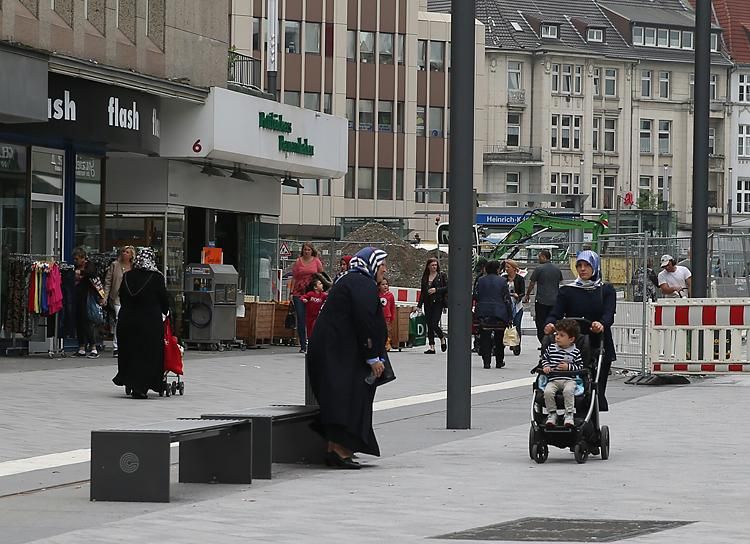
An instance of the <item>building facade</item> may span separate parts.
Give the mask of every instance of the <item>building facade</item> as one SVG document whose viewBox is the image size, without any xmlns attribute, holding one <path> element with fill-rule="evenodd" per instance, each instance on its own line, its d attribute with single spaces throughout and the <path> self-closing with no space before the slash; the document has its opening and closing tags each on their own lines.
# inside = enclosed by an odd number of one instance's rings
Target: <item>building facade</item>
<svg viewBox="0 0 750 544">
<path fill-rule="evenodd" d="M 278 46 L 278 96 L 282 102 L 345 117 L 349 120 L 347 175 L 342 179 L 300 179 L 301 188 L 285 186 L 282 202 L 281 236 L 293 238 L 334 238 L 373 218 L 387 222 L 405 236 L 416 230 L 423 239 L 434 239 L 436 218 L 447 213 L 447 188 L 450 182 L 448 159 L 449 133 L 450 15 L 426 11 L 426 4 L 407 0 L 278 0 L 279 27 Z M 269 59 L 268 36 L 268 0 L 233 0 L 232 5 L 232 44 L 236 52 L 257 62 L 257 87 L 269 90 L 265 72 Z M 477 151 L 475 158 L 475 179 L 467 181 L 480 188 L 484 127 L 484 28 L 478 22 L 476 36 L 477 59 L 476 92 Z"/>
</svg>

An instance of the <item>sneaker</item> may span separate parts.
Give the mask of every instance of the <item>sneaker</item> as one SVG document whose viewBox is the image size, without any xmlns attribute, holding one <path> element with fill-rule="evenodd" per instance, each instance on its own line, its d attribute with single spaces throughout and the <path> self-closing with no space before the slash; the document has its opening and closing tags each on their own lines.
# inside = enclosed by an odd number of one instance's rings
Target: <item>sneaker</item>
<svg viewBox="0 0 750 544">
<path fill-rule="evenodd" d="M 118 356 L 118 349 L 114 349 L 112 354 L 113 358 L 117 358 Z"/>
<path fill-rule="evenodd" d="M 99 354 L 96 350 L 92 350 L 86 357 L 91 359 L 95 359 L 99 358 Z"/>
<path fill-rule="evenodd" d="M 567 428 L 571 428 L 575 426 L 574 419 L 574 418 L 572 414 L 566 414 L 565 418 L 564 419 L 564 426 Z"/>
<path fill-rule="evenodd" d="M 75 355 L 77 357 L 85 357 L 87 356 L 85 350 L 78 350 Z"/>
<path fill-rule="evenodd" d="M 302 346 L 299 350 L 299 353 L 306 353 L 306 349 L 303 347 Z"/>
<path fill-rule="evenodd" d="M 557 415 L 555 414 L 550 414 L 547 419 L 545 424 L 547 428 L 555 427 L 557 422 Z"/>
</svg>

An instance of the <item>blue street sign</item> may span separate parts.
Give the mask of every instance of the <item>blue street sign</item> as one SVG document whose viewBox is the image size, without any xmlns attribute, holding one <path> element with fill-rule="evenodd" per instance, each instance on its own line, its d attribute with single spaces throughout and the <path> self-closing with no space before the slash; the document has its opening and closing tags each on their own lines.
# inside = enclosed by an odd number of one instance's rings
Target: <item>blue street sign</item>
<svg viewBox="0 0 750 544">
<path fill-rule="evenodd" d="M 522 220 L 523 214 L 476 214 L 476 225 L 516 225 Z"/>
</svg>

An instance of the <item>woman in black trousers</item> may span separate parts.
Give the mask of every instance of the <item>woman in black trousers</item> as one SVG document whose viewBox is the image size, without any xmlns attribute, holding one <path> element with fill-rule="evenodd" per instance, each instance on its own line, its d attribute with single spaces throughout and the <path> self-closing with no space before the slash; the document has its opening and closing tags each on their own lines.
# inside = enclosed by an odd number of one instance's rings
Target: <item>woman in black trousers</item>
<svg viewBox="0 0 750 544">
<path fill-rule="evenodd" d="M 435 258 L 429 258 L 426 263 L 421 282 L 421 291 L 418 306 L 420 310 L 423 306 L 427 323 L 427 332 L 429 347 L 424 353 L 435 354 L 435 336 L 437 335 L 441 343 L 441 349 L 444 353 L 447 349 L 445 335 L 440 326 L 440 322 L 444 308 L 447 307 L 448 283 L 447 275 L 440 270 L 439 261 Z"/>
</svg>

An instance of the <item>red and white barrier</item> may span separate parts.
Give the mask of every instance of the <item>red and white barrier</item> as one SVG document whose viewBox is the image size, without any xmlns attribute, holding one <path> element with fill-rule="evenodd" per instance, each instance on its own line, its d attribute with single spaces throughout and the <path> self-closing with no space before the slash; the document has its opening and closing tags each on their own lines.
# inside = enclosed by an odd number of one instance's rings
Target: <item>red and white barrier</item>
<svg viewBox="0 0 750 544">
<path fill-rule="evenodd" d="M 661 299 L 652 306 L 649 340 L 649 357 L 652 374 L 725 374 L 750 372 L 750 347 L 747 341 L 750 328 L 750 299 L 729 298 L 725 299 Z"/>
<path fill-rule="evenodd" d="M 420 289 L 396 287 L 390 287 L 390 290 L 394 295 L 396 305 L 409 306 L 415 306 L 418 304 L 420 297 Z"/>
</svg>

